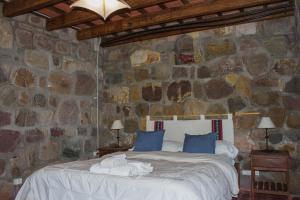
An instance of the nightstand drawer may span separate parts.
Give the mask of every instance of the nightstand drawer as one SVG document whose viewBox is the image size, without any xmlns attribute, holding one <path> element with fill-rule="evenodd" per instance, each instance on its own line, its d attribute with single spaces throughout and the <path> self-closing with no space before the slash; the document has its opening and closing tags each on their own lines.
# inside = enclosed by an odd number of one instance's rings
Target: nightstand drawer
<svg viewBox="0 0 300 200">
<path fill-rule="evenodd" d="M 288 158 L 284 157 L 267 157 L 253 156 L 252 159 L 252 163 L 251 163 L 253 168 L 258 168 L 263 169 L 267 168 L 268 169 L 274 169 L 277 171 L 287 171 L 288 169 Z"/>
</svg>

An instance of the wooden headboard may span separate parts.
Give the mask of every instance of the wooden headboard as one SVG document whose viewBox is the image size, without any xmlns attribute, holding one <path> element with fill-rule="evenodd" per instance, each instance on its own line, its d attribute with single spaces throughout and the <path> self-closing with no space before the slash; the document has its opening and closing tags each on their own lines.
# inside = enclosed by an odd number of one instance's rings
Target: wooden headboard
<svg viewBox="0 0 300 200">
<path fill-rule="evenodd" d="M 154 131 L 154 125 L 155 121 L 163 121 L 164 125 L 165 134 L 164 139 L 166 140 L 170 140 L 183 142 L 185 133 L 196 135 L 203 135 L 212 132 L 212 120 L 217 119 L 221 119 L 223 127 L 223 139 L 229 142 L 234 143 L 234 128 L 233 123 L 232 114 L 224 114 L 220 115 L 216 115 L 215 117 L 212 115 L 188 116 L 161 116 L 163 117 L 156 116 L 150 117 L 152 116 L 146 116 L 146 131 Z"/>
</svg>

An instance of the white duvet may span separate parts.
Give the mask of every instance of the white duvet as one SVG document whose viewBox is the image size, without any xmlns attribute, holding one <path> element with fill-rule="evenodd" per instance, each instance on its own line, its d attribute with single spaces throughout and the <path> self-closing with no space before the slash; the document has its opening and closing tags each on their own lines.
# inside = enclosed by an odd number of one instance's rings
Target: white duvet
<svg viewBox="0 0 300 200">
<path fill-rule="evenodd" d="M 99 159 L 84 161 L 79 161 L 51 166 L 46 167 L 36 172 L 27 179 L 17 196 L 15 200 L 229 200 L 239 192 L 236 169 L 232 166 L 231 160 L 224 156 L 166 152 L 154 152 L 148 153 L 126 152 L 128 160 L 137 160 L 145 162 L 150 162 L 154 168 L 153 172 L 145 176 L 131 177 L 124 177 L 100 174 L 94 174 L 89 172 L 90 166 L 100 161 Z"/>
</svg>

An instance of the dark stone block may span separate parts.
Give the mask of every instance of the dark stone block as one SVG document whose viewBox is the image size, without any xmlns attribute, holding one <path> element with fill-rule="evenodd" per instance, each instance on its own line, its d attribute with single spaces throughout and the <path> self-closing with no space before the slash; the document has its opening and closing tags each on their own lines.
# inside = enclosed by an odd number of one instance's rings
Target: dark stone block
<svg viewBox="0 0 300 200">
<path fill-rule="evenodd" d="M 124 106 L 122 109 L 123 112 L 126 117 L 128 117 L 130 115 L 131 107 L 129 106 Z"/>
<path fill-rule="evenodd" d="M 259 120 L 259 115 L 241 115 L 236 117 L 236 126 L 237 124 L 236 128 L 239 129 L 252 129 L 257 127 L 257 124 Z"/>
<path fill-rule="evenodd" d="M 87 128 L 82 127 L 78 127 L 77 130 L 79 136 L 87 136 L 88 134 Z"/>
<path fill-rule="evenodd" d="M 270 108 L 269 111 L 268 115 L 272 120 L 276 126 L 277 127 L 282 127 L 285 121 L 286 112 L 284 108 L 278 108 L 274 107 L 276 108 Z"/>
<path fill-rule="evenodd" d="M 21 137 L 19 132 L 11 130 L 0 130 L 0 153 L 4 153 L 13 152 L 20 140 L 20 136 Z"/>
<path fill-rule="evenodd" d="M 173 69 L 173 73 L 172 75 L 173 79 L 182 78 L 187 78 L 188 76 L 188 68 L 182 67 L 174 67 Z"/>
<path fill-rule="evenodd" d="M 270 91 L 272 92 L 258 92 L 254 94 L 253 93 L 252 99 L 255 104 L 262 106 L 267 106 L 276 104 L 278 102 L 279 96 L 277 92 Z"/>
<path fill-rule="evenodd" d="M 228 108 L 229 106 L 229 111 L 230 113 L 234 113 L 241 110 L 246 107 L 246 103 L 244 101 L 241 97 L 233 97 L 235 98 L 230 98 L 227 100 Z"/>
<path fill-rule="evenodd" d="M 300 112 L 291 112 L 288 116 L 287 121 L 287 125 L 289 128 L 300 129 Z"/>
<path fill-rule="evenodd" d="M 12 124 L 11 123 L 11 114 L 6 112 L 1 112 L 0 110 L 0 127 L 8 125 Z"/>
<path fill-rule="evenodd" d="M 24 127 L 30 127 L 36 125 L 38 122 L 37 113 L 31 110 L 27 109 L 21 109 L 18 113 L 17 117 L 16 118 L 15 123 L 17 126 Z"/>
<path fill-rule="evenodd" d="M 172 73 L 170 65 L 166 63 L 161 62 L 156 64 L 151 67 L 151 76 L 153 80 L 165 80 L 169 78 L 171 71 Z"/>
<path fill-rule="evenodd" d="M 6 164 L 5 161 L 5 160 L 0 159 L 0 175 L 2 175 L 4 173 Z"/>
<path fill-rule="evenodd" d="M 46 35 L 39 34 L 35 34 L 33 41 L 34 45 L 37 49 L 43 49 L 47 51 L 52 51 L 53 49 L 54 43 L 52 39 L 51 39 Z"/>
<path fill-rule="evenodd" d="M 58 119 L 60 124 L 67 125 L 76 125 L 78 121 L 79 115 L 79 109 L 75 100 L 66 100 L 68 101 L 64 101 L 60 106 L 58 112 Z"/>
<path fill-rule="evenodd" d="M 284 134 L 288 137 L 287 138 L 293 142 L 299 142 L 300 140 L 300 130 L 290 130 L 288 131 Z"/>
<path fill-rule="evenodd" d="M 197 73 L 197 77 L 200 78 L 207 78 L 211 77 L 211 73 L 208 67 L 204 66 L 203 66 L 199 68 L 198 67 Z"/>
<path fill-rule="evenodd" d="M 124 132 L 129 133 L 134 133 L 136 132 L 138 128 L 138 124 L 136 120 L 130 119 L 126 120 L 125 119 L 124 126 Z"/>
<path fill-rule="evenodd" d="M 139 117 L 149 115 L 149 105 L 146 103 L 139 103 L 141 104 L 137 104 L 136 107 L 136 113 Z"/>
<path fill-rule="evenodd" d="M 226 97 L 232 94 L 233 92 L 233 88 L 229 85 L 223 80 L 213 79 L 215 80 L 210 80 L 209 82 L 205 84 L 205 87 L 206 93 L 209 99 L 218 99 Z"/>
<path fill-rule="evenodd" d="M 283 99 L 283 103 L 285 108 L 289 110 L 300 110 L 300 97 L 286 96 L 284 96 Z"/>
<path fill-rule="evenodd" d="M 162 87 L 160 86 L 148 85 L 150 86 L 146 86 L 142 88 L 142 95 L 144 100 L 151 102 L 156 101 L 160 101 L 162 98 Z"/>
<path fill-rule="evenodd" d="M 79 73 L 77 73 L 77 79 L 75 89 L 75 94 L 81 96 L 89 96 L 93 95 L 96 89 L 96 84 L 97 84 L 93 77 L 87 74 Z"/>
<path fill-rule="evenodd" d="M 106 83 L 109 84 L 118 84 L 122 82 L 123 81 L 123 77 L 122 73 L 106 73 Z"/>
<path fill-rule="evenodd" d="M 0 83 L 4 83 L 4 82 L 8 81 L 8 79 L 6 75 L 2 69 L 0 67 Z"/>
<path fill-rule="evenodd" d="M 33 99 L 33 105 L 36 106 L 41 107 L 45 107 L 46 105 L 47 100 L 45 96 L 42 94 L 36 94 Z"/>
<path fill-rule="evenodd" d="M 192 89 L 191 87 L 191 83 L 188 81 L 182 81 L 178 82 L 174 82 L 170 84 L 168 88 L 167 95 L 169 100 L 175 102 L 183 102 L 186 98 L 191 96 Z"/>
<path fill-rule="evenodd" d="M 205 94 L 204 93 L 203 87 L 201 82 L 195 81 L 193 84 L 193 89 L 194 97 L 198 99 L 203 99 Z"/>
<path fill-rule="evenodd" d="M 217 104 L 217 103 L 215 104 L 210 104 L 208 108 L 206 113 L 209 114 L 224 114 L 228 113 L 228 112 L 225 107 L 221 104 Z"/>
<path fill-rule="evenodd" d="M 194 54 L 193 39 L 192 37 L 187 35 L 183 35 L 177 39 L 175 46 L 175 62 L 177 65 L 190 63 L 194 63 Z"/>
<path fill-rule="evenodd" d="M 222 39 L 218 40 L 214 39 L 210 39 L 212 40 L 205 41 L 204 46 L 203 44 L 204 48 L 205 56 L 206 60 L 210 60 L 221 56 L 231 55 L 236 53 L 236 47 L 234 41 L 227 39 Z"/>
<path fill-rule="evenodd" d="M 285 91 L 291 93 L 296 94 L 300 94 L 300 76 L 296 76 L 287 83 L 286 84 Z"/>
<path fill-rule="evenodd" d="M 16 91 L 14 87 L 9 87 L 5 86 L 0 89 L 0 100 L 4 106 L 12 106 L 16 103 L 17 97 Z"/>
<path fill-rule="evenodd" d="M 86 140 L 84 146 L 84 152 L 87 153 L 91 153 L 95 151 L 95 149 L 97 149 L 96 145 L 97 146 L 95 141 L 97 140 L 93 139 L 95 140 L 91 139 L 93 140 Z"/>
<path fill-rule="evenodd" d="M 135 69 L 135 80 L 138 82 L 150 79 L 151 76 L 150 75 L 149 70 L 145 69 Z"/>
<path fill-rule="evenodd" d="M 260 76 L 268 72 L 269 68 L 268 56 L 266 54 L 262 53 L 252 53 L 245 56 L 244 61 L 248 71 L 251 75 L 255 77 L 256 76 Z"/>
<path fill-rule="evenodd" d="M 170 105 L 165 105 L 163 109 L 164 115 L 170 116 L 175 115 L 182 115 L 184 114 L 184 110 L 183 105 L 179 104 L 172 104 Z"/>
<path fill-rule="evenodd" d="M 34 129 L 32 130 L 28 130 L 25 132 L 26 136 L 26 140 L 29 144 L 30 143 L 38 142 L 44 139 L 44 136 L 42 131 L 38 129 Z"/>
<path fill-rule="evenodd" d="M 34 76 L 32 72 L 26 69 L 22 68 L 20 69 L 18 69 L 15 74 L 15 84 L 18 86 L 25 87 L 29 87 L 33 85 L 35 80 Z"/>
<path fill-rule="evenodd" d="M 273 144 L 278 144 L 282 141 L 283 137 L 283 135 L 281 134 L 270 134 L 270 136 L 269 141 Z"/>
<path fill-rule="evenodd" d="M 59 128 L 51 128 L 50 133 L 51 131 L 51 136 L 54 137 L 59 137 L 64 135 L 64 130 Z"/>
<path fill-rule="evenodd" d="M 19 29 L 17 29 L 16 32 L 16 42 L 18 46 L 22 48 L 22 47 L 25 48 L 31 49 L 33 45 L 33 33 L 30 31 Z"/>
<path fill-rule="evenodd" d="M 79 158 L 80 154 L 80 151 L 77 151 L 76 149 L 76 151 L 72 149 L 68 148 L 64 148 L 63 152 L 63 156 L 68 158 L 75 159 Z"/>
</svg>

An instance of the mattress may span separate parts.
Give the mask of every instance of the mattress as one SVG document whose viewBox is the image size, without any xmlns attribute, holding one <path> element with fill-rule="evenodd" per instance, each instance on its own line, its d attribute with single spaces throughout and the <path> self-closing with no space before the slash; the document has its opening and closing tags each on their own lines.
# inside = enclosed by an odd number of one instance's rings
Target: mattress
<svg viewBox="0 0 300 200">
<path fill-rule="evenodd" d="M 126 152 L 128 160 L 137 160 L 145 162 L 150 162 L 154 168 L 153 172 L 145 176 L 131 177 L 124 177 L 90 173 L 89 169 L 91 165 L 101 161 L 101 159 L 96 159 L 84 161 L 79 161 L 49 166 L 37 171 L 29 177 L 27 179 L 18 194 L 15 200 L 142 200 L 230 200 L 239 193 L 237 172 L 233 166 L 231 160 L 225 156 L 202 154 L 193 154 L 178 152 L 150 152 L 146 153 L 130 152 Z"/>
</svg>

